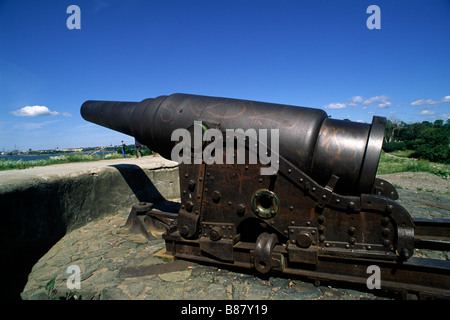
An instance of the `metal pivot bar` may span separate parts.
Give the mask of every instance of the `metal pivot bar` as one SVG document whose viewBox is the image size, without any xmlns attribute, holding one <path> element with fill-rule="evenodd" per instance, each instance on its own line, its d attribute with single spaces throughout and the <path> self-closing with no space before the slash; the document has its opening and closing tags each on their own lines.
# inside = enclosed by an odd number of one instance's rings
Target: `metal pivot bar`
<svg viewBox="0 0 450 320">
<path fill-rule="evenodd" d="M 127 220 L 124 226 L 128 233 L 136 234 L 140 234 L 144 236 L 147 240 L 156 239 L 151 233 L 145 226 L 142 219 L 148 211 L 152 210 L 153 206 L 152 203 L 141 202 L 138 204 L 133 205 L 131 211 Z"/>
<path fill-rule="evenodd" d="M 167 230 L 172 221 L 178 217 L 178 214 L 159 211 L 153 211 L 153 203 L 142 202 L 134 205 L 124 226 L 125 231 L 132 234 L 141 234 L 149 241 L 158 237 Z"/>
</svg>

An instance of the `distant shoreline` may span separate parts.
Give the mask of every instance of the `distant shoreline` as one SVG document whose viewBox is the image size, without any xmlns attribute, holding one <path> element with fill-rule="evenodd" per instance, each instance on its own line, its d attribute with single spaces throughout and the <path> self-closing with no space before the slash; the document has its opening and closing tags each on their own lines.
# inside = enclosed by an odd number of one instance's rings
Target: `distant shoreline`
<svg viewBox="0 0 450 320">
<path fill-rule="evenodd" d="M 34 161 L 38 160 L 47 159 L 51 157 L 54 157 L 64 155 L 61 153 L 57 154 L 52 154 L 32 155 L 22 155 L 24 154 L 18 155 L 2 155 L 1 154 L 0 159 L 4 159 L 6 161 L 20 161 L 18 160 L 25 161 Z"/>
<path fill-rule="evenodd" d="M 45 160 L 53 157 L 57 157 L 69 155 L 74 154 L 78 154 L 81 152 L 77 152 L 69 153 L 65 152 L 63 153 L 59 153 L 37 154 L 33 154 L 29 155 L 25 154 L 15 155 L 0 155 L 0 160 L 3 159 L 6 161 L 32 161 Z M 104 152 L 103 155 L 109 154 L 118 153 L 116 152 Z M 82 152 L 83 156 L 84 155 L 92 154 L 92 152 Z M 96 153 L 102 155 L 102 152 L 98 152 Z"/>
</svg>

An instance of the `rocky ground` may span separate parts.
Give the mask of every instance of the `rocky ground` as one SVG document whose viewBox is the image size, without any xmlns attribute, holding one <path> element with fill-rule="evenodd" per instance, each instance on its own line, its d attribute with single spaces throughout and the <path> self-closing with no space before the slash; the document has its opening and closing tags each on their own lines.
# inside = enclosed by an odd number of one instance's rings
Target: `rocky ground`
<svg viewBox="0 0 450 320">
<path fill-rule="evenodd" d="M 164 253 L 164 240 L 157 239 L 148 243 L 143 237 L 124 233 L 122 228 L 128 216 L 127 211 L 88 224 L 69 233 L 44 255 L 33 268 L 22 294 L 22 299 L 57 299 L 74 298 L 79 299 L 122 300 L 167 299 L 190 300 L 198 299 L 209 300 L 225 299 L 234 300 L 345 300 L 368 299 L 387 299 L 383 296 L 375 295 L 371 292 L 362 292 L 351 289 L 331 287 L 325 284 L 316 286 L 312 283 L 294 279 L 274 277 L 262 278 L 247 273 L 191 263 L 185 263 L 171 272 L 137 276 L 129 271 L 138 266 L 151 266 L 170 263 L 172 259 Z M 449 181 L 430 174 L 401 174 L 387 175 L 380 177 L 396 184 L 400 197 L 399 201 L 414 217 L 435 218 L 450 218 L 450 211 Z M 80 289 L 69 288 L 74 274 L 70 266 L 78 267 L 80 272 Z M 449 252 L 434 253 L 416 252 L 416 255 L 450 260 Z"/>
<path fill-rule="evenodd" d="M 444 195 L 450 197 L 450 179 L 444 179 L 434 174 L 423 172 L 404 172 L 402 173 L 388 174 L 379 176 L 379 177 L 388 181 L 394 185 L 398 189 L 404 189 L 414 191 L 437 194 Z"/>
</svg>

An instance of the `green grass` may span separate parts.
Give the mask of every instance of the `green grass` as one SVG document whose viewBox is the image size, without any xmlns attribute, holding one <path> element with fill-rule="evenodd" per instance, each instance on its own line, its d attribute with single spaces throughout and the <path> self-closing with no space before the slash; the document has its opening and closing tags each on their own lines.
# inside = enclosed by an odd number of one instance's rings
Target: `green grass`
<svg viewBox="0 0 450 320">
<path fill-rule="evenodd" d="M 396 157 L 391 157 L 382 152 L 377 172 L 377 174 L 386 174 L 402 172 L 427 172 L 435 174 L 447 180 L 450 176 L 450 165 L 444 164 L 434 163 L 429 161 L 423 160 L 415 160 L 407 158 L 408 152 L 404 152 L 404 155 L 400 152 L 396 152 Z"/>
<path fill-rule="evenodd" d="M 396 157 L 391 157 L 382 152 L 377 172 L 377 174 L 386 174 L 402 172 L 427 172 L 435 174 L 448 180 L 450 176 L 450 165 L 442 164 L 438 164 L 424 160 L 413 160 L 406 157 L 413 151 L 397 151 L 393 153 Z M 25 169 L 40 166 L 45 166 L 55 164 L 60 164 L 78 162 L 97 161 L 107 159 L 117 159 L 122 158 L 122 154 L 112 154 L 104 157 L 96 154 L 92 155 L 84 155 L 81 153 L 75 153 L 41 160 L 31 161 L 12 161 L 0 160 L 0 171 L 4 170 Z"/>
<path fill-rule="evenodd" d="M 410 156 L 412 154 L 416 152 L 413 150 L 396 150 L 388 153 L 391 154 L 395 156 L 401 157 L 405 157 L 405 158 Z"/>
<path fill-rule="evenodd" d="M 53 157 L 46 159 L 31 161 L 24 161 L 20 160 L 16 161 L 7 161 L 3 159 L 0 160 L 0 171 L 6 170 L 25 169 L 40 166 L 46 166 L 55 164 L 59 164 L 79 162 L 97 161 L 107 159 L 118 159 L 123 157 L 122 154 L 114 154 L 103 156 L 95 154 L 93 155 L 84 155 L 81 153 L 75 153 L 71 154 Z"/>
</svg>

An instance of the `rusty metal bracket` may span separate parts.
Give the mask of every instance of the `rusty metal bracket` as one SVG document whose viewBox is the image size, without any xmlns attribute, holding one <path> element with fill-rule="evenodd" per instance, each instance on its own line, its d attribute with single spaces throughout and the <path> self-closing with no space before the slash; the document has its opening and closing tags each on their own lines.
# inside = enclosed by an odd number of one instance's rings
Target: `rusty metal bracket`
<svg viewBox="0 0 450 320">
<path fill-rule="evenodd" d="M 401 258 L 408 259 L 413 254 L 414 248 L 414 229 L 415 227 L 414 222 L 408 212 L 399 204 L 390 198 L 382 196 L 363 194 L 361 197 L 361 208 L 364 210 L 373 210 L 383 212 L 386 216 L 386 218 L 391 220 L 395 224 L 397 229 L 396 232 L 397 237 L 396 242 L 396 249 Z"/>
<path fill-rule="evenodd" d="M 281 266 L 281 261 L 273 255 L 273 250 L 278 241 L 276 234 L 261 233 L 255 244 L 255 248 L 251 255 L 251 259 L 255 269 L 264 274 L 269 272 L 272 269 Z"/>
<path fill-rule="evenodd" d="M 305 227 L 289 226 L 289 240 L 287 248 L 288 252 L 289 262 L 295 262 L 312 264 L 316 264 L 318 260 L 318 229 L 314 227 Z"/>
<path fill-rule="evenodd" d="M 385 196 L 390 198 L 394 200 L 398 200 L 399 196 L 394 186 L 387 181 L 379 178 L 375 179 L 374 187 L 372 192 L 373 194 Z"/>
<path fill-rule="evenodd" d="M 330 200 L 334 189 L 339 179 L 339 177 L 333 174 L 325 187 L 322 191 L 321 195 L 320 195 L 318 200 L 317 205 L 320 208 L 324 208 Z"/>
<path fill-rule="evenodd" d="M 239 241 L 240 236 L 236 234 L 236 225 L 232 223 L 201 222 L 202 227 L 201 231 L 203 236 L 199 239 L 199 246 L 202 251 L 215 257 L 227 261 L 234 261 L 233 248 L 234 244 Z"/>
<path fill-rule="evenodd" d="M 307 194 L 318 201 L 319 208 L 323 208 L 327 205 L 333 208 L 353 211 L 356 212 L 361 211 L 361 204 L 360 197 L 354 196 L 344 196 L 333 192 L 339 178 L 338 176 L 334 175 L 330 178 L 327 187 L 323 187 L 301 170 L 288 161 L 280 155 L 279 162 L 280 169 L 279 170 L 286 178 L 299 187 Z M 320 207 L 321 204 L 324 207 Z"/>
<path fill-rule="evenodd" d="M 202 222 L 202 232 L 204 237 L 209 237 L 211 240 L 216 241 L 223 239 L 233 239 L 236 235 L 236 225 L 233 223 L 206 222 Z"/>
<path fill-rule="evenodd" d="M 178 228 L 180 235 L 186 239 L 197 236 L 202 203 L 203 189 L 205 170 L 205 164 L 195 166 L 191 166 L 186 164 L 180 164 L 179 167 L 180 173 L 180 177 L 185 177 L 180 180 L 180 187 L 182 191 L 181 199 L 182 203 L 178 218 Z M 192 167 L 195 170 L 191 171 Z"/>
</svg>

